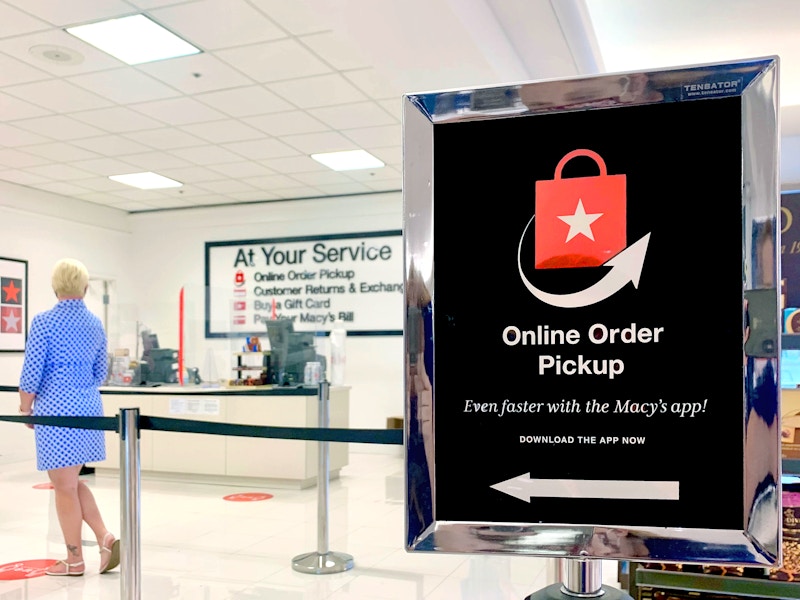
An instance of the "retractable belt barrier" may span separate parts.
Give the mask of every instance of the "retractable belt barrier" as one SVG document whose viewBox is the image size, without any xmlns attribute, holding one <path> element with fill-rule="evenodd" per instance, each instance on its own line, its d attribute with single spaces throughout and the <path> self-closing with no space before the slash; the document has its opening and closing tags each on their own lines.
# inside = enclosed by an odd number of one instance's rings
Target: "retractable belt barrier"
<svg viewBox="0 0 800 600">
<path fill-rule="evenodd" d="M 329 467 L 328 442 L 346 442 L 403 445 L 403 429 L 353 429 L 329 428 L 328 400 L 329 396 L 329 383 L 321 382 L 318 389 L 319 405 L 319 427 L 277 427 L 203 422 L 194 420 L 144 416 L 139 414 L 139 409 L 122 409 L 116 417 L 0 415 L 0 421 L 71 428 L 113 431 L 120 435 L 120 454 L 122 534 L 125 539 L 122 551 L 121 572 L 121 597 L 125 600 L 141 600 L 141 580 L 139 523 L 140 501 L 139 483 L 140 477 L 138 441 L 140 430 L 164 431 L 245 437 L 291 439 L 319 442 L 318 489 L 318 546 L 316 551 L 303 554 L 293 558 L 293 569 L 302 573 L 323 574 L 340 572 L 353 567 L 353 556 L 330 551 L 328 547 L 328 491 Z M 18 387 L 0 386 L 0 392 L 18 392 Z"/>
<path fill-rule="evenodd" d="M 178 419 L 140 415 L 139 420 L 139 429 L 246 437 L 290 439 L 313 441 L 367 443 L 390 445 L 402 445 L 404 432 L 400 429 L 361 429 L 339 428 L 276 427 L 204 422 L 187 419 Z M 118 417 L 85 417 L 0 415 L 0 421 L 6 421 L 72 428 L 104 430 L 120 432 Z"/>
</svg>

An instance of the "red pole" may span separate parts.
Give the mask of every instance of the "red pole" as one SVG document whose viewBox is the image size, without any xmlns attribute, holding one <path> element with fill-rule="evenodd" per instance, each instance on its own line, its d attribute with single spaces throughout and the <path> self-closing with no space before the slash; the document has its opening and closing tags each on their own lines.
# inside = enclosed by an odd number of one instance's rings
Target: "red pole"
<svg viewBox="0 0 800 600">
<path fill-rule="evenodd" d="M 179 338 L 178 361 L 178 380 L 180 385 L 184 385 L 183 369 L 184 365 L 184 290 L 183 286 L 180 291 L 179 300 Z"/>
</svg>

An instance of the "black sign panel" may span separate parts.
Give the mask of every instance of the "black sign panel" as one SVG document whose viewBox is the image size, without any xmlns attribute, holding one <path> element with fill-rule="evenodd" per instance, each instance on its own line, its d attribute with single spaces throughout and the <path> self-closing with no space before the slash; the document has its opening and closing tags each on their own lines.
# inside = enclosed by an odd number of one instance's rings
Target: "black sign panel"
<svg viewBox="0 0 800 600">
<path fill-rule="evenodd" d="M 742 456 L 742 363 L 741 296 L 741 97 L 723 99 L 462 123 L 435 128 L 436 189 L 434 237 L 454 240 L 436 245 L 437 282 L 434 330 L 436 338 L 436 515 L 443 520 L 541 522 L 568 523 L 584 512 L 596 522 L 671 527 L 736 528 L 741 522 L 742 468 L 738 461 L 708 460 L 721 455 Z M 629 249 L 638 243 L 640 276 L 630 264 L 575 266 L 568 255 L 557 268 L 537 268 L 537 222 L 547 212 L 536 196 L 537 190 L 564 204 L 563 216 L 573 216 L 573 224 L 555 219 L 539 230 L 558 240 L 581 236 L 599 244 L 622 233 Z M 609 480 L 571 496 L 547 497 L 524 502 L 491 486 L 527 474 L 533 480 Z M 650 499 L 646 484 L 640 497 L 619 499 L 639 482 L 678 482 L 678 499 Z M 590 197 L 613 176 L 622 176 L 625 211 L 604 210 L 599 203 L 620 199 Z M 560 180 L 554 178 L 559 161 L 577 149 L 588 149 L 604 160 L 606 176 L 593 156 L 576 155 L 564 164 Z M 724 502 L 709 502 L 708 477 L 714 476 L 716 493 Z M 597 216 L 588 228 L 575 221 L 581 212 Z M 566 189 L 549 190 L 538 182 L 566 183 Z M 563 199 L 574 191 L 568 180 L 583 179 L 576 196 Z"/>
</svg>

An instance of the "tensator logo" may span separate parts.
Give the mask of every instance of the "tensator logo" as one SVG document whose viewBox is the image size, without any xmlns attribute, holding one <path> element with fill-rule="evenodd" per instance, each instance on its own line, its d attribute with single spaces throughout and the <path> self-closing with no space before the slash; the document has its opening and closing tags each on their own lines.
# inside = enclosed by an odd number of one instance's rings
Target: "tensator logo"
<svg viewBox="0 0 800 600">
<path fill-rule="evenodd" d="M 518 249 L 518 270 L 525 287 L 538 299 L 550 305 L 571 308 L 591 305 L 611 296 L 631 281 L 637 287 L 649 239 L 649 233 L 630 246 L 627 246 L 627 215 L 626 174 L 608 175 L 605 162 L 599 154 L 589 149 L 577 149 L 568 153 L 556 164 L 554 179 L 536 181 L 535 213 L 524 230 Z M 567 294 L 553 294 L 537 287 L 523 272 L 530 259 L 523 256 L 522 245 L 532 222 L 534 223 L 534 270 L 611 267 L 598 282 L 584 289 Z M 562 177 L 562 172 L 567 162 L 577 157 L 589 157 L 597 164 L 599 174 L 587 177 Z"/>
</svg>

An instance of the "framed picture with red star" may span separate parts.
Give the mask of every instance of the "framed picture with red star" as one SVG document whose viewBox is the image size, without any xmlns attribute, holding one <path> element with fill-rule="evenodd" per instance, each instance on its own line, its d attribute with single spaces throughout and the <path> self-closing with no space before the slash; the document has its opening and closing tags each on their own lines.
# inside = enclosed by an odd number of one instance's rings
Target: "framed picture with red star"
<svg viewBox="0 0 800 600">
<path fill-rule="evenodd" d="M 27 322 L 27 261 L 18 259 L 0 257 L 0 352 L 24 352 L 28 329 Z"/>
</svg>

